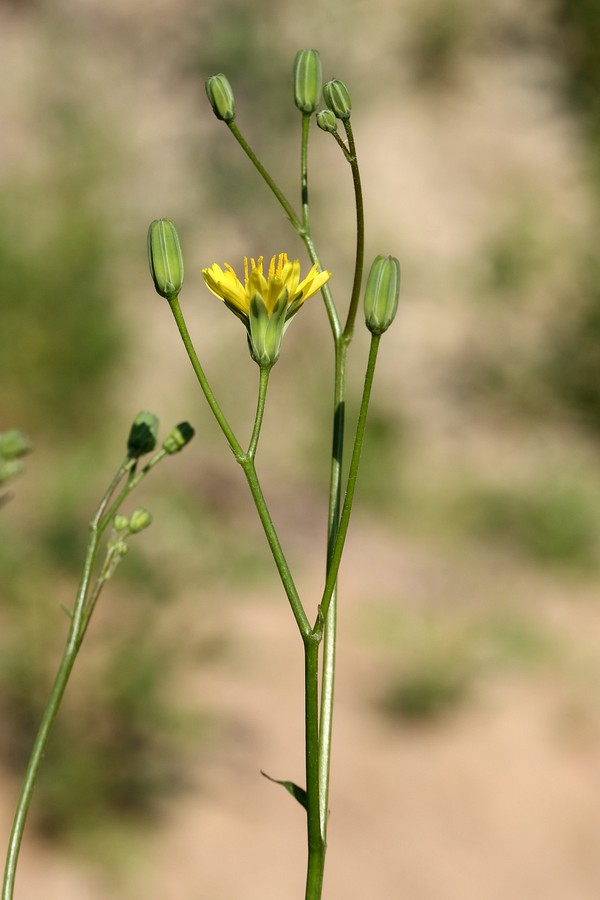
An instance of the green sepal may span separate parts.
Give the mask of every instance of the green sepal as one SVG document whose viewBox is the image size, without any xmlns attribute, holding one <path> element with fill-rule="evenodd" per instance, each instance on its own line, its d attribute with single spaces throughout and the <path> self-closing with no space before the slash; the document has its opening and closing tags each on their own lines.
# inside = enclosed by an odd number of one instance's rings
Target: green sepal
<svg viewBox="0 0 600 900">
<path fill-rule="evenodd" d="M 281 785 L 307 812 L 308 808 L 308 799 L 306 790 L 300 787 L 293 782 L 285 780 L 279 780 L 270 776 L 261 769 L 261 774 L 268 780 L 272 782 Z"/>
</svg>

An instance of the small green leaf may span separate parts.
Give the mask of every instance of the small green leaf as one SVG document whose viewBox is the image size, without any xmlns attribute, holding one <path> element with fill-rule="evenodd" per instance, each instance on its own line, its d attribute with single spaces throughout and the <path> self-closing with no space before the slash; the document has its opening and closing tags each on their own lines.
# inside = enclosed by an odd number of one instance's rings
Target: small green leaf
<svg viewBox="0 0 600 900">
<path fill-rule="evenodd" d="M 307 809 L 307 792 L 302 788 L 290 781 L 274 779 L 262 770 L 261 769 L 261 774 L 267 779 L 272 782 L 280 785 L 286 789 L 297 801 L 306 811 Z"/>
</svg>

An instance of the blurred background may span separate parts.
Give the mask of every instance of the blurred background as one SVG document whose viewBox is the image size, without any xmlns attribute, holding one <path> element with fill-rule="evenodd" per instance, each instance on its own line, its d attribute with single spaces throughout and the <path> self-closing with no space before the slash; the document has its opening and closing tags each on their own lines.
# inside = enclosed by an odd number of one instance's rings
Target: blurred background
<svg viewBox="0 0 600 900">
<path fill-rule="evenodd" d="M 122 455 L 131 419 L 143 408 L 159 414 L 164 432 L 188 418 L 198 435 L 186 452 L 162 464 L 134 498 L 154 513 L 154 526 L 137 539 L 99 606 L 49 748 L 26 834 L 16 896 L 70 900 L 301 897 L 304 873 L 304 821 L 295 803 L 258 773 L 302 782 L 302 648 L 241 475 L 197 390 L 165 302 L 155 295 L 147 270 L 145 242 L 149 220 L 166 215 L 177 223 L 187 265 L 182 305 L 213 388 L 241 437 L 251 430 L 257 377 L 240 325 L 202 285 L 201 266 L 282 251 L 305 257 L 284 216 L 206 101 L 203 79 L 222 70 L 234 85 L 240 129 L 297 205 L 299 116 L 291 98 L 291 66 L 298 47 L 320 48 L 326 78 L 340 77 L 349 85 L 365 194 L 368 258 L 393 252 L 403 263 L 403 291 L 398 319 L 382 344 L 359 488 L 342 574 L 327 896 L 461 900 L 592 900 L 600 890 L 600 267 L 597 250 L 600 197 L 600 0 L 403 0 L 276 2 L 149 0 L 142 6 L 110 0 L 1 0 L 0 5 L 0 384 L 0 430 L 19 426 L 35 445 L 10 502 L 0 510 L 0 824 L 7 839 L 20 779 L 64 640 L 84 547 L 88 519 Z M 275 370 L 258 462 L 272 511 L 307 607 L 314 611 L 323 579 L 332 363 L 326 316 L 313 300 L 289 332 Z M 316 130 L 310 143 L 312 223 L 335 298 L 343 309 L 351 283 L 354 222 L 350 174 L 330 136 Z M 352 351 L 349 420 L 354 421 L 368 342 L 360 327 Z"/>
</svg>

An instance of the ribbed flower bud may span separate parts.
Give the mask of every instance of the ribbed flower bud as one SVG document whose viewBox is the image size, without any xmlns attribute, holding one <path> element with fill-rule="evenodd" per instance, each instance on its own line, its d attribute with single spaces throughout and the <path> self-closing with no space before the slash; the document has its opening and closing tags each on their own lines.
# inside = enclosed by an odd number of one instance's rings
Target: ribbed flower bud
<svg viewBox="0 0 600 900">
<path fill-rule="evenodd" d="M 174 454 L 182 450 L 191 440 L 194 436 L 195 432 L 192 426 L 186 421 L 178 424 L 169 434 L 162 445 L 163 449 L 169 454 Z"/>
<path fill-rule="evenodd" d="M 149 226 L 147 244 L 150 270 L 157 293 L 168 300 L 178 295 L 181 289 L 184 278 L 184 270 L 183 257 L 177 232 L 173 223 L 167 219 L 159 219 L 152 222 Z"/>
<path fill-rule="evenodd" d="M 338 118 L 345 121 L 349 120 L 351 115 L 351 99 L 346 85 L 341 81 L 337 79 L 333 79 L 325 84 L 323 88 L 323 94 L 326 105 L 335 115 Z"/>
<path fill-rule="evenodd" d="M 6 459 L 16 459 L 28 453 L 31 449 L 31 445 L 29 440 L 19 429 L 11 429 L 4 432 L 0 433 L 0 455 Z"/>
<path fill-rule="evenodd" d="M 132 534 L 136 534 L 149 527 L 152 522 L 152 516 L 149 511 L 143 508 L 139 508 L 134 510 L 129 519 L 129 528 Z"/>
<path fill-rule="evenodd" d="M 400 263 L 395 257 L 378 255 L 375 259 L 370 270 L 366 286 L 364 307 L 366 324 L 369 330 L 375 335 L 380 335 L 388 329 L 395 317 L 398 305 L 400 282 Z"/>
<path fill-rule="evenodd" d="M 271 311 L 269 311 L 264 299 L 258 292 L 251 297 L 249 304 L 249 333 L 248 337 L 250 352 L 253 358 L 261 368 L 271 368 L 279 358 L 283 335 L 286 325 L 286 317 L 289 295 L 288 290 L 284 287 L 281 292 Z"/>
<path fill-rule="evenodd" d="M 295 58 L 293 71 L 294 79 L 294 100 L 298 109 L 304 113 L 313 113 L 320 101 L 322 86 L 322 69 L 320 56 L 318 51 L 313 49 L 298 50 Z"/>
<path fill-rule="evenodd" d="M 147 412 L 140 412 L 136 417 L 131 427 L 128 439 L 127 447 L 128 455 L 131 459 L 136 459 L 143 455 L 153 451 L 156 445 L 159 422 L 158 418 L 154 414 Z"/>
<path fill-rule="evenodd" d="M 129 526 L 129 521 L 127 517 L 121 514 L 117 514 L 114 519 L 113 523 L 115 531 L 120 532 L 126 530 Z"/>
<path fill-rule="evenodd" d="M 220 73 L 208 78 L 205 85 L 208 98 L 211 104 L 214 114 L 220 121 L 231 122 L 235 119 L 235 101 L 232 89 L 227 77 L 224 74 Z"/>
<path fill-rule="evenodd" d="M 319 110 L 316 116 L 316 120 L 318 127 L 324 131 L 331 133 L 337 132 L 338 128 L 336 116 L 330 109 Z"/>
</svg>

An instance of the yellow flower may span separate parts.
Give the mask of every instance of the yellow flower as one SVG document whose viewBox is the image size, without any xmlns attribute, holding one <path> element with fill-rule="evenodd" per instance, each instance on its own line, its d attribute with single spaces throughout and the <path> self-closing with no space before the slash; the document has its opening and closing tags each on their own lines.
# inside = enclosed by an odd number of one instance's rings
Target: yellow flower
<svg viewBox="0 0 600 900">
<path fill-rule="evenodd" d="M 304 279 L 300 282 L 300 264 L 298 260 L 290 262 L 285 252 L 271 258 L 267 278 L 263 273 L 263 256 L 257 260 L 244 258 L 244 284 L 239 280 L 233 268 L 227 264 L 223 270 L 217 263 L 201 271 L 208 288 L 244 323 L 247 330 L 251 355 L 260 366 L 270 367 L 276 362 L 279 356 L 282 337 L 292 318 L 308 298 L 320 290 L 330 277 L 329 271 L 318 272 L 315 264 Z"/>
</svg>

